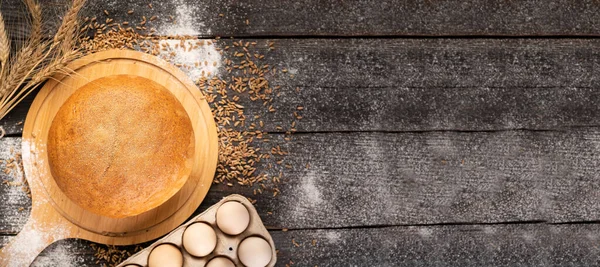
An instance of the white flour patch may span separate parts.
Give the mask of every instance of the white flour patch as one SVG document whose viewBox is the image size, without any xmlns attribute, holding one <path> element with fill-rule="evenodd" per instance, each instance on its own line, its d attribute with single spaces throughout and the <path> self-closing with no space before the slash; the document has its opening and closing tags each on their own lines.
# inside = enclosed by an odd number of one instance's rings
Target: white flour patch
<svg viewBox="0 0 600 267">
<path fill-rule="evenodd" d="M 489 226 L 485 226 L 484 228 L 483 226 L 483 232 L 487 234 L 492 234 L 496 233 L 496 229 L 493 227 Z"/>
<path fill-rule="evenodd" d="M 428 228 L 424 227 L 418 229 L 418 234 L 422 237 L 423 237 L 427 238 L 432 236 L 432 230 Z"/>
<path fill-rule="evenodd" d="M 73 252 L 75 250 L 75 246 L 70 243 L 65 242 L 61 242 L 55 245 L 51 245 L 47 253 L 53 257 L 38 257 L 32 266 L 37 267 L 42 267 L 61 266 L 70 267 L 81 266 L 84 262 L 84 258 L 75 256 Z"/>
<path fill-rule="evenodd" d="M 307 173 L 301 186 L 301 195 L 300 199 L 304 200 L 309 207 L 316 207 L 320 205 L 323 201 L 322 194 L 315 184 L 315 180 L 317 179 L 317 173 L 312 170 Z"/>
<path fill-rule="evenodd" d="M 301 181 L 299 185 L 298 191 L 296 194 L 300 202 L 285 210 L 285 211 L 290 213 L 286 217 L 292 218 L 296 218 L 305 216 L 313 210 L 318 210 L 322 208 L 321 205 L 327 205 L 327 203 L 324 203 L 323 196 L 321 190 L 317 185 L 317 181 L 319 174 L 315 171 L 311 170 L 305 174 Z"/>
<path fill-rule="evenodd" d="M 294 68 L 289 68 L 287 69 L 289 74 L 296 75 L 298 74 L 298 69 Z"/>
<path fill-rule="evenodd" d="M 536 236 L 530 233 L 524 233 L 522 236 L 522 237 L 526 242 L 531 243 L 535 241 L 536 241 Z"/>
<path fill-rule="evenodd" d="M 340 233 L 332 231 L 328 231 L 325 235 L 325 237 L 327 240 L 327 242 L 331 244 L 338 243 L 341 237 Z"/>
<path fill-rule="evenodd" d="M 112 8 L 112 7 L 116 7 L 114 6 L 120 1 L 115 0 L 109 1 L 104 0 L 106 1 L 99 2 L 103 4 L 102 5 Z"/>
<path fill-rule="evenodd" d="M 184 2 L 180 0 L 176 0 L 171 3 L 176 7 L 176 14 L 173 21 L 166 21 L 157 27 L 157 32 L 161 35 L 199 35 L 200 33 L 197 29 L 204 29 L 205 25 L 199 21 L 204 21 L 204 9 L 200 5 L 201 1 L 196 5 L 188 5 Z M 206 33 L 210 34 L 210 30 L 206 29 Z"/>
<path fill-rule="evenodd" d="M 164 58 L 173 64 L 177 65 L 181 69 L 195 82 L 202 76 L 209 78 L 209 79 L 218 74 L 222 64 L 221 61 L 221 54 L 216 49 L 215 44 L 207 44 L 207 42 L 202 40 L 161 40 L 160 43 L 161 48 L 166 47 L 166 50 L 162 50 L 160 56 Z"/>
</svg>

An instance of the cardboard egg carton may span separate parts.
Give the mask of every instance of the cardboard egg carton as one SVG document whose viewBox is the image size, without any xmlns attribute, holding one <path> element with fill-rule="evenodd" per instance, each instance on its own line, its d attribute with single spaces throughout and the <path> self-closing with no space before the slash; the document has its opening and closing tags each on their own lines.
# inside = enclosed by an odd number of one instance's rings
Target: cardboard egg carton
<svg viewBox="0 0 600 267">
<path fill-rule="evenodd" d="M 271 248 L 272 255 L 271 260 L 266 266 L 273 267 L 276 262 L 276 252 L 274 243 L 272 238 L 263 224 L 254 206 L 244 197 L 240 195 L 230 195 L 209 208 L 201 214 L 196 216 L 146 248 L 135 254 L 116 267 L 121 267 L 130 265 L 143 267 L 148 266 L 148 259 L 151 252 L 155 247 L 165 243 L 177 246 L 183 255 L 183 266 L 204 266 L 212 259 L 216 257 L 225 257 L 231 260 L 237 266 L 244 266 L 240 261 L 237 253 L 239 245 L 245 238 L 254 236 L 262 238 L 268 242 Z M 204 257 L 196 257 L 187 252 L 182 244 L 183 234 L 187 227 L 191 224 L 201 222 L 209 224 L 215 232 L 217 237 L 217 243 L 215 249 L 208 255 Z M 245 231 L 238 235 L 233 236 L 226 234 L 220 230 L 216 223 L 216 214 L 219 207 L 224 203 L 231 201 L 235 201 L 244 205 L 250 214 L 250 221 L 248 226 Z"/>
</svg>

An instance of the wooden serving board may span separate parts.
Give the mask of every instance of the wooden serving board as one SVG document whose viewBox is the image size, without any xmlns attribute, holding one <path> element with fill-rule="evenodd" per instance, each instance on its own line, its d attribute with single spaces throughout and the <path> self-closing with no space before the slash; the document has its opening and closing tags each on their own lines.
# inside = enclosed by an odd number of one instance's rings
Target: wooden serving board
<svg viewBox="0 0 600 267">
<path fill-rule="evenodd" d="M 218 142 L 217 131 L 210 108 L 203 95 L 191 80 L 176 67 L 159 58 L 139 52 L 123 50 L 110 50 L 89 55 L 75 61 L 67 67 L 75 72 L 70 75 L 58 75 L 46 83 L 36 97 L 29 111 L 24 125 L 22 151 L 25 174 L 31 190 L 32 200 L 32 208 L 30 218 L 20 233 L 0 253 L 0 266 L 28 266 L 43 249 L 56 240 L 71 238 L 80 238 L 100 243 L 116 245 L 128 245 L 147 241 L 166 234 L 185 221 L 198 207 L 206 195 L 213 180 L 218 158 Z M 123 218 L 110 218 L 91 213 L 72 202 L 59 188 L 51 174 L 47 158 L 46 143 L 50 126 L 57 111 L 73 92 L 90 81 L 103 77 L 122 74 L 135 75 L 153 80 L 168 89 L 181 103 L 188 114 L 193 126 L 195 141 L 194 163 L 188 180 L 178 193 L 156 208 L 135 216 Z"/>
</svg>

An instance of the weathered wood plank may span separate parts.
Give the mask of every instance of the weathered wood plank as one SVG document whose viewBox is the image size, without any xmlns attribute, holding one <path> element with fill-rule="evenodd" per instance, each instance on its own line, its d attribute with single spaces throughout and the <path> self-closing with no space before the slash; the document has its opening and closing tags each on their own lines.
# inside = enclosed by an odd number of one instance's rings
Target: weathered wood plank
<svg viewBox="0 0 600 267">
<path fill-rule="evenodd" d="M 277 40 L 277 49 L 266 55 L 277 65 L 295 74 L 295 78 L 281 78 L 283 96 L 274 105 L 283 114 L 290 114 L 299 104 L 304 106 L 304 118 L 297 128 L 301 131 L 407 131 L 454 130 L 553 129 L 565 127 L 598 125 L 600 110 L 596 104 L 600 99 L 597 88 L 600 84 L 600 58 L 598 54 L 600 41 L 590 40 L 475 39 L 397 39 L 371 40 L 353 39 L 323 40 Z M 290 120 L 275 114 L 265 114 L 263 119 L 271 125 L 288 125 Z M 298 86 L 300 93 L 294 91 Z"/>
<path fill-rule="evenodd" d="M 500 1 L 491 3 L 472 0 L 465 1 L 451 0 L 425 2 L 416 0 L 406 1 L 374 2 L 361 0 L 344 1 L 343 3 L 312 0 L 297 1 L 293 3 L 282 1 L 255 1 L 213 0 L 200 2 L 193 0 L 145 1 L 128 0 L 124 1 L 110 1 L 96 0 L 91 2 L 85 10 L 86 15 L 104 18 L 103 10 L 107 10 L 112 16 L 120 20 L 131 20 L 138 17 L 126 14 L 127 10 L 134 10 L 136 15 L 150 17 L 155 14 L 161 17 L 156 23 L 150 24 L 163 33 L 172 33 L 174 29 L 203 36 L 403 36 L 532 36 L 598 36 L 600 32 L 600 6 L 593 0 L 578 1 L 560 0 L 547 1 L 537 0 Z M 58 8 L 55 4 L 63 4 L 67 2 L 63 0 L 42 1 L 50 8 Z M 4 1 L 4 8 L 13 12 L 16 1 Z M 172 23 L 165 19 L 172 15 L 180 24 L 173 27 Z M 147 6 L 148 2 L 153 4 L 152 10 Z"/>
<path fill-rule="evenodd" d="M 600 237 L 598 224 L 579 225 L 515 224 L 513 225 L 475 225 L 399 227 L 311 230 L 270 231 L 279 252 L 277 266 L 284 266 L 292 260 L 296 266 L 467 266 L 596 266 L 600 256 L 597 246 Z M 52 245 L 40 254 L 32 266 L 96 266 L 93 251 L 89 246 L 90 242 L 79 240 L 63 240 Z M 0 246 L 6 243 L 9 237 L 0 235 Z M 298 248 L 292 243 L 292 239 L 299 244 Z M 311 245 L 314 239 L 317 245 Z"/>
<path fill-rule="evenodd" d="M 600 90 L 600 40 L 479 39 L 385 39 L 375 40 L 353 39 L 293 39 L 278 40 L 274 51 L 267 52 L 266 40 L 258 40 L 257 51 L 267 53 L 265 63 L 290 71 L 286 74 L 279 72 L 272 80 L 274 85 L 282 85 L 281 94 L 273 104 L 278 112 L 270 113 L 258 102 L 242 101 L 243 105 L 266 122 L 266 131 L 276 131 L 276 124 L 289 128 L 296 107 L 302 105 L 304 118 L 296 127 L 301 132 L 346 131 L 410 131 L 455 130 L 556 129 L 571 127 L 600 125 Z M 15 125 L 23 121 L 29 104 L 25 103 L 1 123 L 10 134 L 19 134 L 23 126 Z M 220 46 L 230 45 L 230 40 L 221 40 Z M 221 69 L 220 76 L 229 75 Z"/>
<path fill-rule="evenodd" d="M 489 225 L 457 226 L 413 227 L 390 227 L 369 229 L 315 230 L 280 232 L 273 233 L 275 240 L 285 240 L 277 244 L 280 251 L 280 262 L 285 263 L 286 259 L 292 259 L 296 266 L 391 266 L 595 266 L 600 257 L 596 244 L 599 238 L 597 225 L 589 226 L 559 226 L 539 225 Z M 303 245 L 296 247 L 292 244 L 291 238 Z M 317 240 L 317 247 L 312 247 L 312 239 Z"/>
<path fill-rule="evenodd" d="M 491 132 L 363 133 L 297 134 L 282 148 L 290 153 L 283 164 L 290 164 L 292 168 L 276 167 L 265 172 L 275 176 L 284 171 L 280 196 L 273 198 L 270 192 L 253 197 L 252 189 L 214 185 L 204 203 L 203 208 L 232 193 L 239 193 L 258 199 L 256 206 L 266 225 L 275 228 L 310 228 L 453 223 L 484 223 L 546 220 L 551 222 L 594 221 L 600 220 L 600 200 L 598 190 L 600 129 L 595 128 L 566 131 L 513 131 Z M 0 220 L 0 232 L 15 233 L 25 220 L 14 216 L 26 217 L 26 213 L 18 213 L 13 210 L 28 204 L 19 202 L 12 205 L 0 205 L 0 214 L 12 214 Z M 3 138 L 0 143 L 1 149 L 6 149 L 3 143 L 14 142 L 19 138 Z M 270 150 L 271 144 L 261 143 L 257 146 L 264 150 Z M 10 195 L 5 185 L 0 190 L 0 196 Z M 281 140 L 284 135 L 275 135 L 273 140 Z M 269 163 L 280 159 L 271 158 Z"/>
</svg>

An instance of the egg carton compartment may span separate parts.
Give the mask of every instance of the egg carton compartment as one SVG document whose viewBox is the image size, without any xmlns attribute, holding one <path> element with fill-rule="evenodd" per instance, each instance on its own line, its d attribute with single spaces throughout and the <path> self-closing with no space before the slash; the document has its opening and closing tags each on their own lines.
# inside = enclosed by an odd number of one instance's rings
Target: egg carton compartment
<svg viewBox="0 0 600 267">
<path fill-rule="evenodd" d="M 152 252 L 156 247 L 166 244 L 170 244 L 180 252 L 182 256 L 182 265 L 179 264 L 178 259 L 179 255 L 173 249 L 161 247 L 160 251 L 167 261 L 173 262 L 168 266 L 206 266 L 211 260 L 216 259 L 210 265 L 212 267 L 215 262 L 226 263 L 226 259 L 230 260 L 236 266 L 256 266 L 252 264 L 244 265 L 240 259 L 240 255 L 244 257 L 246 263 L 260 257 L 260 253 L 256 252 L 261 250 L 259 245 L 264 244 L 259 238 L 267 242 L 269 246 L 270 259 L 266 265 L 261 265 L 270 267 L 274 266 L 276 262 L 276 252 L 274 243 L 272 238 L 268 232 L 254 207 L 246 198 L 240 195 L 231 195 L 226 197 L 200 214 L 191 219 L 151 245 L 122 262 L 118 267 L 132 267 L 137 266 L 144 267 L 149 266 L 149 259 Z M 216 245 L 212 251 L 208 255 L 201 257 L 194 256 L 187 250 L 195 250 L 191 248 L 186 249 L 183 244 L 183 237 L 184 233 L 188 227 L 197 223 L 204 223 L 213 228 L 216 235 Z M 236 202 L 242 204 L 248 212 L 249 216 L 249 222 L 247 227 L 240 233 L 236 235 L 231 235 L 224 232 L 217 223 L 217 212 L 222 205 L 229 202 Z M 246 243 L 243 247 L 243 252 L 248 252 L 242 255 L 238 249 L 244 240 Z M 219 221 L 221 227 L 226 228 L 227 223 Z M 219 219 L 227 218 L 227 214 L 224 215 L 220 214 Z M 151 256 L 156 260 L 164 260 L 159 258 L 155 258 L 158 254 Z M 213 266 L 227 266 L 227 264 L 216 264 Z M 199 245 L 204 240 L 197 240 Z M 227 232 L 231 232 L 232 228 L 228 228 Z M 230 220 L 240 219 L 230 217 Z M 195 243 L 188 243 L 185 244 L 189 244 L 195 245 Z M 228 204 L 227 206 L 236 206 Z M 168 254 L 174 252 L 174 254 Z"/>
</svg>

